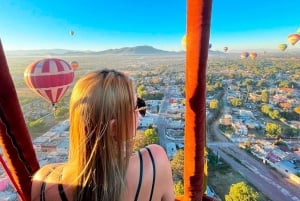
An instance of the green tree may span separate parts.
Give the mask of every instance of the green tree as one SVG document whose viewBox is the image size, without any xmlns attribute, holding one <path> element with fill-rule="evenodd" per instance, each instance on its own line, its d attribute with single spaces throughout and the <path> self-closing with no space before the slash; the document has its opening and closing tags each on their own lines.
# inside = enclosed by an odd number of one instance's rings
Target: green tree
<svg viewBox="0 0 300 201">
<path fill-rule="evenodd" d="M 146 89 L 144 85 L 139 85 L 137 88 L 137 92 L 138 96 L 143 98 L 147 93 Z"/>
<path fill-rule="evenodd" d="M 211 92 L 215 90 L 215 87 L 211 85 L 206 85 L 206 90 L 209 92 Z"/>
<path fill-rule="evenodd" d="M 242 100 L 238 98 L 232 98 L 230 101 L 232 105 L 232 106 L 237 107 L 242 106 Z"/>
<path fill-rule="evenodd" d="M 230 188 L 229 194 L 225 195 L 225 201 L 258 201 L 259 197 L 259 194 L 252 189 L 254 188 L 252 188 L 245 183 L 243 182 L 238 182 L 240 183 L 232 184 Z"/>
<path fill-rule="evenodd" d="M 261 108 L 261 110 L 263 113 L 268 115 L 270 111 L 270 109 L 268 105 L 262 105 Z"/>
<path fill-rule="evenodd" d="M 171 162 L 171 167 L 173 175 L 173 179 L 176 180 L 184 179 L 183 178 L 184 162 L 184 151 L 181 149 L 179 149 L 175 154 L 172 161 Z"/>
<path fill-rule="evenodd" d="M 65 106 L 61 107 L 56 108 L 55 112 L 54 110 L 54 114 L 55 118 L 67 117 L 68 115 L 69 110 L 68 107 Z"/>
<path fill-rule="evenodd" d="M 269 117 L 272 119 L 280 119 L 280 112 L 278 110 L 274 110 L 269 113 Z"/>
<path fill-rule="evenodd" d="M 298 106 L 294 108 L 294 111 L 298 114 L 300 115 L 300 106 Z"/>
<path fill-rule="evenodd" d="M 261 94 L 261 98 L 262 102 L 267 103 L 269 102 L 269 94 L 267 90 L 263 90 Z"/>
<path fill-rule="evenodd" d="M 154 128 L 150 127 L 144 131 L 145 136 L 146 140 L 146 145 L 153 144 L 159 144 L 159 137 L 157 132 Z"/>
<path fill-rule="evenodd" d="M 176 196 L 181 195 L 185 194 L 184 193 L 184 185 L 183 180 L 180 180 L 174 184 L 174 192 Z"/>
<path fill-rule="evenodd" d="M 291 86 L 291 83 L 290 82 L 286 80 L 281 80 L 283 81 L 278 82 L 278 86 L 281 87 L 287 87 L 287 88 Z"/>
<path fill-rule="evenodd" d="M 133 147 L 133 151 L 136 151 L 143 148 L 147 145 L 146 140 L 146 136 L 145 138 L 144 132 L 140 131 L 137 131 L 136 135 L 134 139 Z"/>
<path fill-rule="evenodd" d="M 39 129 L 44 126 L 45 126 L 45 120 L 43 119 L 36 119 L 38 120 L 30 121 L 28 124 L 29 129 L 30 129 L 34 130 Z"/>
<path fill-rule="evenodd" d="M 268 137 L 278 137 L 281 133 L 281 129 L 280 125 L 273 123 L 267 123 L 266 126 L 265 130 L 267 134 Z"/>
<path fill-rule="evenodd" d="M 214 85 L 215 89 L 222 89 L 222 83 L 220 82 L 216 82 Z"/>
<path fill-rule="evenodd" d="M 298 106 L 294 108 L 294 112 L 296 112 L 299 116 L 299 120 L 300 118 L 300 106 Z M 299 131 L 299 128 L 298 129 Z"/>
<path fill-rule="evenodd" d="M 218 100 L 216 99 L 212 99 L 209 103 L 209 108 L 212 109 L 218 109 Z"/>
</svg>

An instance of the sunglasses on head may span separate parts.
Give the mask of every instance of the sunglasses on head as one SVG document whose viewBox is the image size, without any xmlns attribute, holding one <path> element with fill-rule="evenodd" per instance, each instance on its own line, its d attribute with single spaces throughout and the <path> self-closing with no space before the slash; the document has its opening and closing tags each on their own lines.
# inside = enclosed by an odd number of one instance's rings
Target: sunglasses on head
<svg viewBox="0 0 300 201">
<path fill-rule="evenodd" d="M 146 113 L 146 104 L 144 100 L 138 97 L 137 99 L 137 103 L 135 111 L 138 111 L 142 117 L 144 117 Z"/>
</svg>

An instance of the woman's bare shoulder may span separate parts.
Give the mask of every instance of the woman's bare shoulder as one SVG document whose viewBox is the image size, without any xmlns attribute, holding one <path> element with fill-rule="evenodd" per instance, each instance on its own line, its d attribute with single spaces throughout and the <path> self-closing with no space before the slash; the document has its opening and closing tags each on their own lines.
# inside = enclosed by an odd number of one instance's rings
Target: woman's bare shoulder
<svg viewBox="0 0 300 201">
<path fill-rule="evenodd" d="M 173 185 L 172 171 L 171 168 L 169 159 L 166 153 L 166 152 L 162 146 L 153 144 L 154 145 L 150 145 L 146 146 L 151 150 L 152 155 L 155 162 L 156 172 L 157 176 L 156 177 L 155 185 L 159 187 L 157 191 L 161 192 L 161 200 L 174 200 Z"/>
<path fill-rule="evenodd" d="M 33 176 L 32 180 L 31 195 L 31 199 L 32 201 L 36 201 L 40 200 L 40 197 L 42 186 L 44 183 L 49 185 L 49 184 L 53 185 L 53 181 L 58 178 L 54 177 L 53 176 L 53 175 L 57 170 L 57 168 L 62 164 L 58 164 L 58 163 L 56 164 L 48 164 L 40 168 Z M 51 175 L 52 175 L 52 176 L 48 176 Z"/>
<path fill-rule="evenodd" d="M 166 172 L 170 171 L 170 168 L 167 168 L 170 166 L 170 162 L 165 150 L 164 149 L 163 147 L 157 144 L 150 144 L 152 145 L 148 145 L 147 147 L 150 151 L 153 157 L 153 158 L 155 165 L 155 166 L 158 171 L 159 172 L 163 174 Z M 143 149 L 143 152 L 147 152 L 146 149 Z"/>
<path fill-rule="evenodd" d="M 157 144 L 149 144 L 151 145 L 147 145 L 146 147 L 139 150 L 141 153 L 143 159 L 145 159 L 144 162 L 146 164 L 151 164 L 151 156 L 153 157 L 153 161 L 156 169 L 160 170 L 158 171 L 160 172 L 164 171 L 165 167 L 168 167 L 170 164 L 170 162 L 165 151 L 163 147 Z M 133 162 L 134 164 L 138 163 L 139 159 L 138 161 L 137 151 L 136 153 L 132 155 Z M 163 169 L 162 171 L 159 169 Z M 135 164 L 134 167 L 136 167 Z M 165 169 L 168 170 L 168 169 L 169 168 Z M 148 152 L 147 150 L 148 148 Z M 150 150 L 150 154 L 149 152 Z"/>
<path fill-rule="evenodd" d="M 45 179 L 49 173 L 50 173 L 61 164 L 55 163 L 51 164 L 48 164 L 42 167 L 36 172 L 35 173 L 33 177 L 33 180 L 37 180 L 40 181 Z"/>
<path fill-rule="evenodd" d="M 165 162 L 165 160 L 169 162 L 169 160 L 165 151 L 163 147 L 157 144 L 150 144 L 152 145 L 148 145 L 147 148 L 149 148 L 155 159 L 164 160 Z"/>
</svg>

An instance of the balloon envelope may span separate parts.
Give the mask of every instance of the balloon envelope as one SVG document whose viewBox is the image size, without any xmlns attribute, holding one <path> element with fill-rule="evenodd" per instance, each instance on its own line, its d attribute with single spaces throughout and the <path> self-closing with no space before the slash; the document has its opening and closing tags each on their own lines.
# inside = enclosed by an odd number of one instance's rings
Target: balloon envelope
<svg viewBox="0 0 300 201">
<path fill-rule="evenodd" d="M 25 69 L 24 74 L 24 78 L 26 85 L 36 93 L 41 96 L 48 101 L 53 105 L 59 101 L 71 85 L 74 79 L 74 71 L 72 67 L 65 61 L 60 59 L 54 58 L 45 59 L 39 60 L 31 64 Z"/>
<path fill-rule="evenodd" d="M 226 52 L 228 51 L 228 47 L 224 47 L 223 49 L 225 53 Z"/>
<path fill-rule="evenodd" d="M 283 51 L 289 46 L 286 44 L 279 44 L 278 48 L 282 51 Z"/>
<path fill-rule="evenodd" d="M 187 38 L 186 33 L 182 38 L 181 43 L 184 51 L 186 51 L 187 44 L 186 43 Z M 209 47 L 207 48 L 211 49 L 212 45 L 213 44 L 209 43 Z"/>
<path fill-rule="evenodd" d="M 298 34 L 300 34 L 300 26 L 297 31 Z"/>
<path fill-rule="evenodd" d="M 249 55 L 251 59 L 255 59 L 257 57 L 257 53 L 255 52 L 251 52 Z"/>
<path fill-rule="evenodd" d="M 247 52 L 242 52 L 240 57 L 242 58 L 240 59 L 246 59 L 249 55 L 249 53 Z"/>
<path fill-rule="evenodd" d="M 294 45 L 300 40 L 300 34 L 290 34 L 288 37 L 289 44 L 290 42 L 293 46 Z"/>
<path fill-rule="evenodd" d="M 73 36 L 75 32 L 72 30 L 70 32 L 71 37 L 72 36 Z"/>
<path fill-rule="evenodd" d="M 183 50 L 186 51 L 186 33 L 182 38 L 182 40 L 181 41 Z"/>
<path fill-rule="evenodd" d="M 72 66 L 73 70 L 75 70 L 79 67 L 79 63 L 76 61 L 72 61 L 71 64 L 71 68 Z"/>
</svg>

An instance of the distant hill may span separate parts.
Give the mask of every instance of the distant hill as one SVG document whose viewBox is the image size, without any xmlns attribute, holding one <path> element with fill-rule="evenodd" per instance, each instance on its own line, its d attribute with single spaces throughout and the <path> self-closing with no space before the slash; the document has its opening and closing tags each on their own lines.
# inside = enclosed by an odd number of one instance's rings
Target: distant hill
<svg viewBox="0 0 300 201">
<path fill-rule="evenodd" d="M 58 55 L 66 55 L 64 56 L 71 55 L 121 55 L 153 55 L 178 54 L 182 54 L 185 52 L 168 51 L 157 49 L 151 46 L 144 45 L 144 46 L 127 47 L 116 49 L 110 49 L 102 51 L 79 51 L 63 49 L 51 49 L 29 50 L 18 50 L 6 51 L 7 56 L 31 56 Z"/>
<path fill-rule="evenodd" d="M 157 49 L 151 46 L 146 46 L 145 44 L 145 46 L 127 47 L 122 48 L 118 49 L 110 49 L 103 51 L 102 51 L 98 53 L 105 54 L 123 54 L 127 55 L 134 54 L 172 54 L 177 53 L 179 52 L 168 51 Z"/>
</svg>

